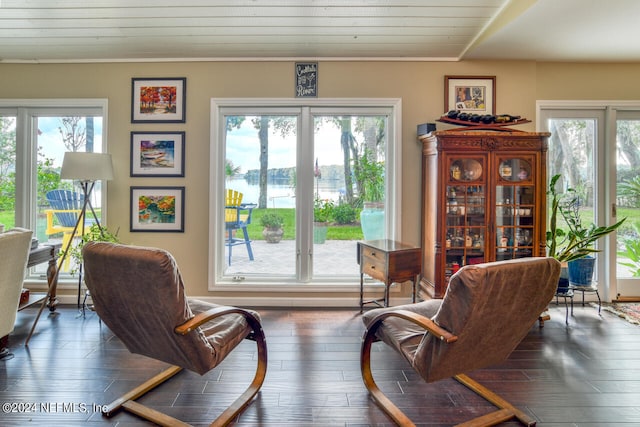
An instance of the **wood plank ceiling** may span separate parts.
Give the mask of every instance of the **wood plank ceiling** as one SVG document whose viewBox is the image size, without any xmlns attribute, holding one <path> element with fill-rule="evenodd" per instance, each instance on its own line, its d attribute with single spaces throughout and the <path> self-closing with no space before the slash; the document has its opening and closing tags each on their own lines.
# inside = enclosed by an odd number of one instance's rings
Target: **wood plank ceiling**
<svg viewBox="0 0 640 427">
<path fill-rule="evenodd" d="M 640 61 L 639 27 L 634 21 L 640 13 L 640 1 L 634 0 L 438 0 L 90 0 L 0 0 L 0 62 L 36 62 L 134 60 L 289 59 L 293 58 L 415 60 L 503 59 L 618 61 Z"/>
</svg>

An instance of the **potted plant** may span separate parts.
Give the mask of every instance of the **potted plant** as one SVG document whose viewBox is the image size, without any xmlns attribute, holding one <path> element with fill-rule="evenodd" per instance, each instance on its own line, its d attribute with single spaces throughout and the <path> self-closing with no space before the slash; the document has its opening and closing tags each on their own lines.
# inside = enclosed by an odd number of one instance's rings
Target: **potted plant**
<svg viewBox="0 0 640 427">
<path fill-rule="evenodd" d="M 279 243 L 281 240 L 284 233 L 283 227 L 284 221 L 283 217 L 279 214 L 274 212 L 266 212 L 260 219 L 260 224 L 264 227 L 262 233 L 267 243 Z"/>
<path fill-rule="evenodd" d="M 118 243 L 120 242 L 117 236 L 117 230 L 115 234 L 97 224 L 93 224 L 81 238 L 77 245 L 71 245 L 68 255 L 74 262 L 70 270 L 72 275 L 78 271 L 83 262 L 82 251 L 84 244 L 91 241 L 96 241 Z M 64 250 L 60 251 L 60 257 L 64 256 Z"/>
<path fill-rule="evenodd" d="M 363 203 L 363 208 L 360 214 L 361 226 L 365 240 L 378 240 L 384 238 L 384 199 L 385 193 L 384 170 L 384 162 L 376 161 L 370 150 L 365 149 L 363 154 L 358 163 L 354 168 L 354 173 L 359 184 L 360 198 Z"/>
<path fill-rule="evenodd" d="M 322 199 L 316 198 L 314 201 L 314 214 L 313 237 L 313 242 L 321 244 L 325 242 L 329 223 L 333 220 L 334 208 L 334 203 L 328 199 Z"/>
<path fill-rule="evenodd" d="M 565 193 L 557 193 L 556 184 L 561 175 L 552 176 L 549 186 L 549 190 L 547 194 L 551 196 L 551 210 L 548 230 L 546 234 L 547 251 L 548 255 L 555 258 L 559 261 L 566 264 L 567 268 L 563 273 L 565 277 L 561 277 L 561 285 L 591 286 L 595 259 L 594 254 L 601 251 L 594 248 L 595 241 L 615 231 L 626 219 L 625 217 L 613 225 L 605 226 L 597 226 L 592 223 L 587 227 L 584 226 L 579 211 L 580 201 L 574 189 L 568 188 Z M 566 224 L 566 229 L 557 226 L 560 219 Z"/>
</svg>

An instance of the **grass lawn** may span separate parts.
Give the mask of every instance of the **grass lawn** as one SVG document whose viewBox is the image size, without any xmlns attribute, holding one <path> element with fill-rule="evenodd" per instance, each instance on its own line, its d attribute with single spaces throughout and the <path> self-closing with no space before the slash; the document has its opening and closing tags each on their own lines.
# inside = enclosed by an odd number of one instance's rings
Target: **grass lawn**
<svg viewBox="0 0 640 427">
<path fill-rule="evenodd" d="M 274 212 L 280 214 L 284 220 L 284 232 L 283 239 L 290 240 L 295 240 L 295 209 L 291 208 L 269 208 L 267 209 L 254 209 L 253 211 L 251 224 L 247 227 L 250 239 L 255 240 L 264 240 L 262 233 L 263 228 L 259 219 L 267 212 L 272 213 Z M 362 240 L 363 236 L 360 223 L 344 225 L 334 224 L 330 225 L 327 235 L 327 239 L 332 240 Z"/>
</svg>

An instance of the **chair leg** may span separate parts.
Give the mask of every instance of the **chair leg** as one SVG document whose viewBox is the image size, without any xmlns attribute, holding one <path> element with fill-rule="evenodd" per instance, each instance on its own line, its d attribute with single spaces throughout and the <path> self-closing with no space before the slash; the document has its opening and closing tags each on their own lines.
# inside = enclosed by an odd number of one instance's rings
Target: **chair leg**
<svg viewBox="0 0 640 427">
<path fill-rule="evenodd" d="M 123 407 L 126 402 L 137 399 L 160 385 L 181 371 L 183 369 L 173 365 L 153 377 L 137 387 L 126 393 L 122 396 L 115 400 L 104 408 L 103 415 L 109 417 L 113 415 Z"/>
<path fill-rule="evenodd" d="M 136 402 L 135 400 L 157 387 L 181 371 L 179 366 L 172 366 L 115 400 L 104 408 L 103 416 L 110 417 L 122 409 L 162 426 L 186 426 L 190 425 L 168 415 Z M 258 321 L 253 319 L 247 319 L 253 329 L 252 335 L 248 338 L 256 342 L 258 354 L 257 368 L 252 382 L 242 394 L 210 424 L 210 427 L 224 427 L 230 424 L 251 402 L 260 389 L 266 376 L 267 364 L 267 352 L 265 335 Z"/>
<path fill-rule="evenodd" d="M 225 427 L 235 419 L 251 402 L 254 397 L 259 391 L 263 383 L 266 376 L 267 364 L 267 350 L 264 332 L 259 322 L 253 318 L 246 318 L 254 331 L 250 338 L 256 342 L 258 354 L 258 359 L 256 371 L 252 382 L 242 395 L 237 398 L 218 418 L 211 423 L 209 427 Z"/>
<path fill-rule="evenodd" d="M 250 260 L 253 262 L 254 258 L 251 246 L 251 242 L 248 235 L 247 227 L 242 227 L 245 242 Z"/>
<path fill-rule="evenodd" d="M 500 413 L 508 417 L 498 421 L 499 423 L 515 417 L 524 425 L 529 426 L 535 426 L 537 421 L 532 418 L 495 393 L 464 374 L 460 374 L 453 377 L 459 382 L 502 410 L 487 415 L 497 414 L 496 415 Z M 461 425 L 469 426 L 494 425 L 492 424 L 472 424 L 476 420 L 472 420 L 467 423 Z"/>
<path fill-rule="evenodd" d="M 490 390 L 463 374 L 453 377 L 458 381 L 500 409 L 458 425 L 462 427 L 482 427 L 494 425 L 516 418 L 524 425 L 531 427 L 536 425 L 536 421 Z M 375 383 L 371 370 L 370 356 L 372 344 L 377 341 L 374 328 L 367 330 L 363 339 L 361 353 L 361 371 L 365 386 L 378 406 L 400 427 L 415 427 L 414 423 L 388 398 L 382 392 Z"/>
<path fill-rule="evenodd" d="M 231 263 L 232 251 L 233 243 L 232 230 L 230 229 L 227 231 L 228 235 L 227 240 L 228 256 L 228 264 L 230 267 Z"/>
<path fill-rule="evenodd" d="M 385 395 L 378 387 L 374 380 L 371 370 L 371 349 L 373 342 L 377 341 L 375 334 L 375 330 L 368 329 L 362 342 L 361 357 L 361 371 L 364 384 L 374 400 L 379 406 L 398 426 L 407 427 L 415 427 L 415 424 L 389 399 Z"/>
</svg>

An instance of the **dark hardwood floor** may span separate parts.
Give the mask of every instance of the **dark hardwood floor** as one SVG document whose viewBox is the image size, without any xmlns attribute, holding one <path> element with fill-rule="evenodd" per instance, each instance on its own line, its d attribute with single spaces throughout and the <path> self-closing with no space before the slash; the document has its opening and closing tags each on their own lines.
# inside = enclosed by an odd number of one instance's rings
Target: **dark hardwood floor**
<svg viewBox="0 0 640 427">
<path fill-rule="evenodd" d="M 599 317 L 596 308 L 577 305 L 573 316 L 565 326 L 564 307 L 551 306 L 551 319 L 541 329 L 533 325 L 528 336 L 504 364 L 474 372 L 470 375 L 534 416 L 541 427 L 587 427 L 640 426 L 640 328 L 604 311 Z M 91 311 L 85 318 L 78 317 L 76 307 L 62 306 L 55 315 L 44 314 L 28 347 L 23 345 L 35 314 L 35 308 L 19 313 L 15 331 L 10 340 L 14 358 L 0 362 L 0 401 L 3 405 L 0 420 L 2 426 L 42 425 L 51 426 L 115 425 L 120 426 L 150 425 L 133 415 L 122 412 L 111 418 L 102 417 L 98 408 L 159 371 L 164 364 L 128 352 Z M 350 426 L 392 426 L 391 422 L 368 396 L 360 377 L 359 354 L 363 326 L 356 306 L 352 309 L 260 309 L 268 342 L 269 367 L 265 383 L 259 395 L 239 418 L 235 426 Z M 389 348 L 376 343 L 372 360 L 375 377 L 380 387 L 420 426 L 448 426 L 490 411 L 491 405 L 451 379 L 432 384 L 424 384 L 402 359 Z M 245 342 L 220 367 L 204 376 L 184 371 L 142 400 L 146 403 L 194 425 L 207 425 L 248 384 L 255 367 L 256 350 L 253 343 Z M 25 413 L 13 412 L 24 409 L 23 403 L 38 404 Z"/>
</svg>

